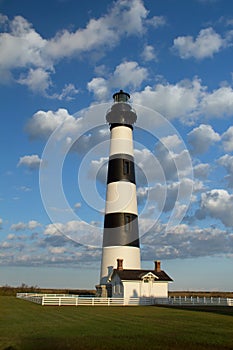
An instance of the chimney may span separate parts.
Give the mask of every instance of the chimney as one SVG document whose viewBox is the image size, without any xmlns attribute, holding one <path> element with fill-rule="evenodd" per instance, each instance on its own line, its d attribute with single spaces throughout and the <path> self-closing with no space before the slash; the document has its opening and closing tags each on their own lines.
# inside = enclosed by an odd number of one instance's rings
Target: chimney
<svg viewBox="0 0 233 350">
<path fill-rule="evenodd" d="M 155 272 L 160 272 L 161 270 L 161 262 L 159 260 L 155 260 L 154 262 L 155 266 Z"/>
<path fill-rule="evenodd" d="M 117 259 L 117 270 L 123 270 L 123 259 Z"/>
</svg>

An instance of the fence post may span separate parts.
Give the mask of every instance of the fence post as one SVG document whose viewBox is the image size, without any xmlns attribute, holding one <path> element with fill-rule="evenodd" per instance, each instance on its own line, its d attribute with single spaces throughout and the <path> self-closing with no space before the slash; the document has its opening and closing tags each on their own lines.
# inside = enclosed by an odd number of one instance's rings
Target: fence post
<svg viewBox="0 0 233 350">
<path fill-rule="evenodd" d="M 94 298 L 92 298 L 92 306 L 94 306 Z"/>
<path fill-rule="evenodd" d="M 42 296 L 42 303 L 41 303 L 43 307 L 44 305 L 44 296 Z"/>
</svg>

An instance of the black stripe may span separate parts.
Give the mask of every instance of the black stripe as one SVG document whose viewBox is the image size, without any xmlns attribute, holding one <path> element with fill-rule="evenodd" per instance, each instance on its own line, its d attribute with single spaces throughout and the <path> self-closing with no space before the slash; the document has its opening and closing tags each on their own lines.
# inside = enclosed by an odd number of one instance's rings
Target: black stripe
<svg viewBox="0 0 233 350">
<path fill-rule="evenodd" d="M 103 247 L 112 246 L 131 246 L 138 247 L 140 246 L 139 241 L 138 219 L 137 215 L 130 213 L 111 213 L 105 215 L 104 228 L 103 243 Z"/>
<path fill-rule="evenodd" d="M 135 184 L 136 183 L 135 178 L 135 174 L 134 161 L 133 161 L 124 155 L 115 155 L 118 156 L 111 159 L 110 157 L 108 165 L 108 171 L 107 184 L 112 183 L 110 182 L 124 181 L 128 181 Z"/>
<path fill-rule="evenodd" d="M 123 126 L 128 127 L 133 130 L 133 126 L 129 124 L 119 123 L 111 123 L 110 126 L 110 130 L 111 130 L 115 127 Z"/>
</svg>

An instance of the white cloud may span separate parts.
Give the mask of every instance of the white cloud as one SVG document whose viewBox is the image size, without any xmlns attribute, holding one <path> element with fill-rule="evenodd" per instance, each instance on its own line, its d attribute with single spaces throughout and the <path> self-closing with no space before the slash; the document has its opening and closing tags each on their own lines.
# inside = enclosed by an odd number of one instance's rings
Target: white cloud
<svg viewBox="0 0 233 350">
<path fill-rule="evenodd" d="M 64 236 L 72 240 L 79 244 L 83 245 L 100 247 L 102 246 L 102 237 L 101 232 L 96 225 L 90 224 L 83 221 L 69 221 L 65 224 L 61 223 L 55 223 L 47 225 L 44 231 L 44 234 L 51 237 L 52 236 L 56 238 Z"/>
<path fill-rule="evenodd" d="M 18 224 L 12 224 L 10 228 L 11 230 L 18 231 L 25 230 L 30 229 L 28 230 L 33 230 L 38 227 L 43 226 L 40 223 L 34 220 L 32 220 L 27 223 L 21 222 L 16 223 Z"/>
<path fill-rule="evenodd" d="M 64 247 L 50 247 L 49 250 L 50 253 L 55 254 L 63 254 L 66 250 L 66 248 Z"/>
<path fill-rule="evenodd" d="M 225 168 L 227 172 L 227 175 L 225 177 L 228 182 L 229 187 L 233 187 L 233 156 L 227 155 L 227 154 L 218 159 L 218 164 L 219 164 Z"/>
<path fill-rule="evenodd" d="M 143 81 L 147 78 L 148 74 L 147 69 L 143 67 L 140 67 L 138 63 L 134 61 L 125 61 L 117 66 L 113 74 L 109 75 L 108 79 L 102 78 L 103 77 L 94 78 L 87 84 L 88 90 L 93 92 L 97 99 L 102 100 L 109 96 L 109 92 L 113 88 L 122 88 L 129 87 L 132 89 L 139 87 Z"/>
<path fill-rule="evenodd" d="M 153 153 L 148 150 L 148 149 L 145 148 L 140 150 L 139 149 L 135 149 L 134 151 L 135 161 L 136 166 L 137 164 L 136 171 L 137 185 L 140 186 L 149 184 L 157 182 L 159 182 L 159 183 L 164 181 L 163 174 L 163 170 L 160 166 L 159 162 Z"/>
<path fill-rule="evenodd" d="M 215 53 L 219 52 L 221 48 L 225 47 L 225 41 L 219 34 L 215 32 L 213 28 L 209 27 L 201 30 L 196 39 L 191 36 L 183 36 L 177 37 L 174 41 L 173 49 L 178 52 L 179 56 L 184 59 L 189 59 L 187 58 L 193 57 L 197 59 L 203 59 L 208 57 L 212 57 Z"/>
<path fill-rule="evenodd" d="M 18 237 L 14 234 L 8 234 L 7 237 L 8 240 L 13 240 Z"/>
<path fill-rule="evenodd" d="M 27 228 L 31 230 L 36 229 L 34 228 L 39 227 L 42 225 L 40 223 L 34 220 L 30 220 L 27 224 Z"/>
<path fill-rule="evenodd" d="M 119 87 L 125 88 L 126 86 L 130 86 L 133 88 L 139 87 L 143 81 L 147 78 L 148 72 L 147 74 L 147 69 L 139 66 L 137 62 L 133 61 L 127 61 L 118 65 L 115 70 L 112 78 L 111 79 L 110 85 L 113 87 L 121 86 Z"/>
<path fill-rule="evenodd" d="M 226 213 L 231 213 L 233 209 L 233 195 L 228 193 L 226 190 L 220 189 L 214 189 L 201 195 L 201 203 L 200 210 L 196 212 L 197 218 L 202 219 L 208 216 L 213 218 L 218 219 L 227 227 L 233 227 L 233 216 Z"/>
<path fill-rule="evenodd" d="M 233 126 L 229 127 L 227 131 L 222 134 L 222 141 L 224 150 L 229 152 L 233 151 L 233 127 L 231 127 Z"/>
<path fill-rule="evenodd" d="M 18 166 L 24 166 L 31 170 L 34 170 L 39 168 L 42 162 L 38 155 L 25 155 L 27 156 L 20 157 L 20 159 L 17 165 Z"/>
<path fill-rule="evenodd" d="M 153 46 L 151 45 L 146 45 L 144 48 L 144 49 L 141 55 L 144 60 L 147 61 L 156 60 L 156 54 Z"/>
<path fill-rule="evenodd" d="M 106 154 L 106 148 L 109 144 L 109 136 L 110 138 L 109 129 L 107 125 L 102 126 L 102 125 L 100 127 L 89 131 L 88 133 L 84 134 L 81 135 L 76 142 L 74 142 L 71 148 L 71 152 L 75 152 L 83 154 L 84 153 L 91 152 L 93 156 L 97 154 L 99 156 L 101 153 L 102 155 Z M 85 119 L 84 122 L 85 124 Z"/>
<path fill-rule="evenodd" d="M 0 220 L 0 230 L 2 227 L 3 219 L 1 217 Z"/>
<path fill-rule="evenodd" d="M 31 24 L 27 20 L 20 16 L 16 16 L 12 21 L 8 20 L 7 21 L 9 32 L 1 33 L 0 38 L 1 57 L 0 58 L 0 66 L 3 70 L 29 66 L 46 67 L 51 67 L 49 60 L 42 56 L 42 51 L 46 45 L 46 41 L 33 29 Z"/>
<path fill-rule="evenodd" d="M 89 177 L 95 180 L 97 180 L 104 184 L 106 184 L 107 174 L 108 162 L 108 158 L 104 157 L 102 157 L 98 160 L 92 160 L 90 166 L 88 174 Z"/>
<path fill-rule="evenodd" d="M 175 84 L 163 83 L 158 84 L 153 87 L 149 86 L 145 87 L 145 89 L 139 92 L 132 94 L 132 98 L 134 103 L 145 106 L 159 112 L 163 115 L 168 119 L 172 119 L 177 118 L 187 121 L 197 114 L 199 107 L 200 101 L 204 93 L 205 87 L 201 86 L 201 81 L 197 78 L 195 78 L 191 81 L 187 80 L 181 81 Z"/>
<path fill-rule="evenodd" d="M 165 137 L 162 137 L 160 140 L 160 141 L 167 149 L 172 150 L 174 151 L 176 148 L 180 146 L 182 142 L 181 143 L 181 139 L 180 139 L 177 134 L 172 134 L 174 135 L 169 135 Z"/>
<path fill-rule="evenodd" d="M 3 26 L 8 22 L 8 17 L 7 16 L 0 13 L 0 25 Z"/>
<path fill-rule="evenodd" d="M 202 163 L 197 165 L 194 168 L 194 174 L 196 178 L 206 179 L 208 176 L 210 170 L 210 166 L 211 165 Z"/>
<path fill-rule="evenodd" d="M 146 20 L 146 23 L 154 27 L 154 28 L 158 28 L 158 27 L 166 25 L 167 22 L 165 17 L 163 16 L 153 16 L 153 17 Z"/>
<path fill-rule="evenodd" d="M 75 95 L 79 94 L 79 90 L 75 88 L 74 84 L 66 84 L 60 93 L 53 93 L 53 94 L 48 92 L 53 85 L 51 78 L 51 72 L 43 68 L 36 68 L 34 69 L 30 68 L 28 72 L 21 74 L 17 81 L 20 85 L 25 85 L 32 91 L 36 93 L 40 93 L 46 97 L 52 99 L 64 100 L 69 101 L 73 100 Z"/>
<path fill-rule="evenodd" d="M 101 255 L 101 249 L 96 248 L 94 249 L 89 246 L 82 246 L 69 239 L 64 235 L 46 235 L 45 236 L 41 229 L 40 231 L 22 235 L 20 232 L 11 233 L 7 236 L 7 240 L 0 242 L 2 252 L 0 253 L 1 261 L 8 265 L 23 265 L 34 266 L 42 263 L 45 267 L 47 264 L 62 265 L 67 266 L 81 263 L 83 266 L 91 261 L 100 261 Z M 18 231 L 20 227 L 31 226 L 33 222 L 27 223 L 18 223 Z M 70 223 L 64 226 L 67 230 L 72 228 L 72 224 Z M 73 230 L 77 229 L 78 225 L 73 225 Z M 97 227 L 95 227 L 95 232 L 97 231 Z"/>
<path fill-rule="evenodd" d="M 157 184 L 153 187 L 139 188 L 138 193 L 139 202 L 148 197 L 149 195 L 150 201 L 157 203 L 157 207 L 160 212 L 166 213 L 174 209 L 175 205 L 179 210 L 186 211 L 187 209 L 187 202 L 184 206 L 180 201 L 184 200 L 189 199 L 190 195 L 190 190 L 192 190 L 194 186 L 194 182 L 186 177 L 181 180 L 182 181 L 163 184 Z"/>
<path fill-rule="evenodd" d="M 122 36 L 139 35 L 143 34 L 145 27 L 145 20 L 148 14 L 141 0 L 118 0 L 112 4 L 112 6 L 106 14 L 96 19 L 91 18 L 84 28 L 79 28 L 72 32 L 66 30 L 56 33 L 56 35 L 50 39 L 43 38 L 32 26 L 26 19 L 21 16 L 17 16 L 10 20 L 5 16 L 1 16 L 1 21 L 4 25 L 5 32 L 0 34 L 0 49 L 1 53 L 0 62 L 0 69 L 2 78 L 14 80 L 21 84 L 27 85 L 31 90 L 41 92 L 49 97 L 47 91 L 52 84 L 50 78 L 51 74 L 55 72 L 54 66 L 63 58 L 76 56 L 80 54 L 98 50 L 103 54 L 104 50 L 108 50 L 115 46 L 120 40 Z M 64 93 L 66 99 L 68 92 L 74 95 L 75 90 L 65 87 L 66 91 L 59 94 L 49 95 L 53 98 L 62 98 Z M 25 68 L 25 74 L 18 79 L 16 69 Z"/>
<path fill-rule="evenodd" d="M 162 224 L 158 221 L 155 226 L 146 234 L 141 238 L 142 250 L 142 259 L 146 260 L 151 259 L 155 256 L 159 259 L 186 258 L 202 256 L 209 256 L 218 254 L 233 254 L 232 235 L 227 230 L 211 227 L 204 228 L 190 227 L 190 225 L 182 224 L 170 228 L 169 232 L 166 231 L 166 224 Z M 18 240 L 18 234 L 8 237 L 8 241 L 0 243 L 2 249 L 1 258 L 2 262 L 8 264 L 26 264 L 31 266 L 41 264 L 45 266 L 49 264 L 69 266 L 88 263 L 92 261 L 100 261 L 101 257 L 101 249 L 93 249 L 87 246 L 81 246 L 63 236 L 54 235 L 38 236 L 32 240 L 29 235 L 23 242 Z M 71 224 L 73 229 L 77 229 L 78 225 Z M 64 227 L 69 228 L 65 224 Z"/>
<path fill-rule="evenodd" d="M 4 242 L 0 242 L 0 248 L 4 249 L 8 249 L 12 247 L 12 246 L 9 242 L 5 241 Z"/>
<path fill-rule="evenodd" d="M 227 230 L 222 230 L 218 228 L 211 227 L 203 228 L 191 227 L 185 224 L 181 224 L 175 227 L 171 227 L 170 231 L 165 233 L 165 225 L 156 225 L 149 233 L 142 237 L 142 243 L 144 248 L 142 252 L 142 258 L 148 260 L 148 257 L 152 259 L 156 255 L 159 259 L 183 258 L 205 256 L 213 256 L 217 254 L 225 254 L 232 253 L 232 244 L 230 244 L 230 236 Z"/>
<path fill-rule="evenodd" d="M 68 57 L 81 52 L 87 52 L 101 47 L 108 48 L 116 45 L 122 35 L 133 35 L 142 34 L 144 30 L 143 20 L 147 17 L 147 12 L 141 0 L 118 0 L 113 5 L 113 6 L 107 14 L 97 19 L 91 19 L 84 29 L 78 29 L 74 32 L 70 32 L 65 30 L 58 34 L 48 42 L 46 50 L 47 54 L 55 59 L 63 57 Z"/>
<path fill-rule="evenodd" d="M 48 138 L 55 129 L 63 124 L 64 129 L 77 130 L 78 125 L 78 121 L 74 117 L 70 115 L 66 109 L 59 109 L 56 112 L 52 111 L 40 111 L 36 112 L 28 122 L 26 126 L 26 131 L 31 139 L 44 138 Z"/>
<path fill-rule="evenodd" d="M 75 85 L 70 83 L 65 85 L 61 93 L 59 94 L 55 94 L 51 97 L 56 98 L 59 100 L 65 100 L 70 101 L 74 99 L 75 98 L 73 97 L 79 93 L 79 90 L 74 86 Z"/>
<path fill-rule="evenodd" d="M 60 235 L 62 231 L 62 229 L 64 225 L 61 223 L 57 223 L 55 224 L 51 224 L 47 225 L 44 231 L 44 234 L 47 235 Z"/>
<path fill-rule="evenodd" d="M 144 22 L 149 12 L 145 8 L 142 0 L 118 0 L 114 5 L 109 17 L 108 22 L 111 25 L 113 25 L 115 30 L 120 32 L 121 35 L 127 34 L 128 35 L 142 34 L 144 31 Z"/>
<path fill-rule="evenodd" d="M 195 128 L 190 132 L 188 134 L 188 141 L 192 147 L 192 153 L 195 154 L 201 154 L 207 151 L 211 145 L 212 145 L 220 140 L 220 135 L 213 130 L 212 126 L 203 124 L 199 125 L 201 126 Z"/>
<path fill-rule="evenodd" d="M 179 177 L 181 179 L 191 175 L 190 163 L 189 163 L 187 158 L 188 154 L 186 150 L 177 153 L 171 152 L 162 144 L 158 143 L 155 148 L 155 152 L 153 153 L 146 149 L 139 150 L 135 148 L 135 156 L 136 172 L 137 182 L 138 186 L 143 186 L 147 185 L 152 186 L 159 184 L 163 186 L 171 181 L 177 181 Z"/>
<path fill-rule="evenodd" d="M 191 174 L 192 170 L 190 167 L 191 165 L 188 150 L 184 149 L 179 152 L 170 151 L 170 150 L 165 147 L 162 143 L 158 143 L 155 148 L 155 155 L 161 166 L 166 180 L 177 180 L 178 177 L 188 175 L 186 174 Z"/>
<path fill-rule="evenodd" d="M 210 117 L 216 117 L 220 118 L 228 116 L 232 116 L 233 112 L 233 91 L 232 87 L 228 86 L 224 86 L 217 89 L 210 93 L 206 93 L 201 102 L 200 106 L 200 110 L 206 115 Z"/>
<path fill-rule="evenodd" d="M 17 189 L 23 192 L 28 192 L 32 191 L 32 188 L 27 186 L 21 186 Z"/>
<path fill-rule="evenodd" d="M 198 77 L 194 77 L 192 81 L 188 80 L 183 80 L 173 84 L 163 81 L 153 86 L 146 86 L 144 90 L 133 93 L 131 97 L 134 103 L 150 108 L 160 113 L 170 120 L 177 118 L 186 123 L 192 122 L 198 119 L 199 117 L 203 118 L 216 118 L 231 117 L 233 114 L 233 89 L 229 86 L 220 86 L 219 88 L 212 91 L 208 91 L 206 86 L 202 85 L 201 81 Z"/>
<path fill-rule="evenodd" d="M 152 87 L 148 86 L 143 90 L 132 94 L 131 98 L 134 103 L 139 105 L 146 106 L 160 113 L 170 120 L 177 118 L 185 123 L 198 119 L 199 116 L 204 117 L 222 117 L 226 115 L 230 116 L 233 112 L 233 106 L 231 101 L 233 101 L 233 94 L 230 88 L 220 88 L 212 92 L 207 93 L 207 88 L 201 84 L 201 81 L 196 77 L 191 81 L 187 80 L 178 82 L 176 84 L 160 83 Z M 60 109 L 56 111 L 39 111 L 35 113 L 26 125 L 26 131 L 32 139 L 43 138 L 47 138 L 57 127 L 62 125 L 58 135 L 68 131 L 71 136 L 77 134 L 82 127 L 86 127 L 88 123 L 91 125 L 90 118 L 87 118 L 82 115 L 75 119 L 66 109 Z M 135 87 L 137 84 L 141 84 L 143 80 L 147 75 L 147 71 L 136 63 L 137 62 L 124 62 L 118 65 L 113 73 L 107 78 L 98 77 L 91 80 L 88 84 L 88 89 L 94 93 L 97 100 L 104 100 L 109 97 L 109 92 L 114 88 L 119 88 L 118 84 L 122 83 L 121 88 L 128 84 Z M 106 112 L 106 107 L 101 110 L 102 115 L 95 116 L 95 121 L 98 116 L 100 122 L 104 123 L 104 116 Z M 155 127 L 152 123 L 156 123 L 155 118 L 150 118 L 144 122 L 150 123 L 149 127 Z M 91 110 L 87 111 L 90 115 Z M 217 94 L 218 98 L 214 99 Z"/>
<path fill-rule="evenodd" d="M 104 100 L 107 96 L 108 98 L 109 90 L 109 86 L 107 80 L 103 78 L 99 77 L 97 78 L 93 78 L 89 83 L 88 81 L 87 87 L 89 91 L 93 92 L 97 100 Z"/>
<path fill-rule="evenodd" d="M 22 85 L 26 85 L 28 88 L 34 92 L 39 92 L 44 93 L 50 87 L 51 83 L 50 75 L 51 73 L 47 71 L 43 68 L 39 68 L 33 69 L 32 68 L 25 74 L 21 74 L 20 79 L 19 77 L 18 82 Z"/>
<path fill-rule="evenodd" d="M 79 209 L 81 207 L 81 203 L 79 202 L 78 202 L 74 204 L 74 208 L 77 209 Z"/>
</svg>

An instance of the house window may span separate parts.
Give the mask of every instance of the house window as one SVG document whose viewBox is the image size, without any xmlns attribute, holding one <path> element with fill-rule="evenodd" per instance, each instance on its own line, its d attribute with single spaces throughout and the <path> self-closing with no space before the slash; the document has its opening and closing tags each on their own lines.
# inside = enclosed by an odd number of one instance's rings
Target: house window
<svg viewBox="0 0 233 350">
<path fill-rule="evenodd" d="M 149 277 L 145 278 L 144 277 L 144 281 L 143 279 L 144 283 L 149 283 Z"/>
<path fill-rule="evenodd" d="M 116 294 L 120 294 L 121 292 L 121 286 L 122 285 L 118 284 L 116 286 Z"/>
<path fill-rule="evenodd" d="M 130 162 L 127 160 L 123 160 L 123 173 L 124 175 L 128 175 L 130 172 Z"/>
</svg>

